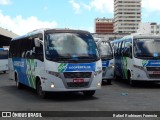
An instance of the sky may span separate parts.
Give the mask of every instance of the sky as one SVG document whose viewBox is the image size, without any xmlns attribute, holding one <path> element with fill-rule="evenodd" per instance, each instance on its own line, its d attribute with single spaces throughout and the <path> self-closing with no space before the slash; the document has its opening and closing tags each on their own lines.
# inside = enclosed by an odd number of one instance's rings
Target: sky
<svg viewBox="0 0 160 120">
<path fill-rule="evenodd" d="M 99 18 L 113 18 L 113 0 L 0 0 L 0 27 L 7 29 L 19 35 L 22 35 L 33 30 L 41 28 L 65 28 L 80 29 L 89 31 L 93 33 L 94 31 L 94 19 L 98 17 Z M 160 25 L 160 0 L 142 0 L 142 22 L 156 22 Z"/>
</svg>

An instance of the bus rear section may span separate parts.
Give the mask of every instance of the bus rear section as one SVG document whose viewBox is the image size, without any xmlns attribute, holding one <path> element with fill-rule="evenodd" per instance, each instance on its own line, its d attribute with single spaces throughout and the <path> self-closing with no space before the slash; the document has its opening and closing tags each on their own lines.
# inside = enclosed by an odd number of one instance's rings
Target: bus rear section
<svg viewBox="0 0 160 120">
<path fill-rule="evenodd" d="M 102 40 L 98 42 L 98 45 L 97 43 L 100 52 L 102 63 L 102 67 L 103 71 L 102 78 L 104 82 L 107 82 L 107 84 L 111 84 L 111 80 L 114 79 L 114 64 L 113 53 L 112 48 L 110 44 L 110 42 L 103 40 Z"/>
<path fill-rule="evenodd" d="M 0 48 L 0 71 L 6 73 L 7 70 L 8 72 L 8 49 L 6 48 Z"/>
<path fill-rule="evenodd" d="M 33 88 L 37 90 L 38 95 L 44 99 L 48 94 L 48 92 L 65 92 L 69 91 L 78 92 L 83 92 L 85 96 L 93 96 L 96 90 L 101 88 L 102 74 L 102 63 L 98 51 L 96 44 L 93 39 L 90 33 L 85 31 L 73 30 L 68 30 L 64 29 L 62 30 L 50 29 L 46 29 L 48 30 L 36 31 L 16 39 L 13 39 L 11 43 L 10 56 L 9 60 L 11 71 L 10 77 L 16 80 L 17 86 L 21 88 L 21 85 L 25 85 Z M 19 55 L 13 55 L 17 53 L 14 47 L 18 45 L 24 46 L 26 42 L 30 42 L 28 48 L 22 47 L 18 54 Z M 25 51 L 25 55 L 23 54 Z"/>
</svg>

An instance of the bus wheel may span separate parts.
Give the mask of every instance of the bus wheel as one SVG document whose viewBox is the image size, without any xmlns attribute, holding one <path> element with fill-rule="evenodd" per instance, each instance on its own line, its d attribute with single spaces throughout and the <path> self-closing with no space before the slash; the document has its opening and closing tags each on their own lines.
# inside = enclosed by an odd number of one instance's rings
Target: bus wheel
<svg viewBox="0 0 160 120">
<path fill-rule="evenodd" d="M 107 81 L 107 85 L 111 85 L 111 79 L 108 79 Z"/>
<path fill-rule="evenodd" d="M 42 88 L 40 80 L 38 80 L 36 88 L 38 96 L 41 98 L 43 98 L 43 99 L 47 97 L 47 93 L 46 92 L 42 90 Z"/>
<path fill-rule="evenodd" d="M 114 76 L 114 80 L 119 80 L 121 78 L 119 76 L 115 74 Z"/>
<path fill-rule="evenodd" d="M 95 93 L 95 90 L 90 90 L 92 91 L 83 91 L 83 94 L 88 97 L 92 97 Z"/>
<path fill-rule="evenodd" d="M 15 77 L 16 85 L 16 86 L 18 89 L 22 89 L 23 87 L 23 86 L 19 81 L 17 74 Z"/>
<path fill-rule="evenodd" d="M 3 71 L 4 75 L 6 72 L 7 71 Z"/>
<path fill-rule="evenodd" d="M 131 75 L 130 71 L 128 71 L 127 80 L 128 80 L 130 85 L 134 87 L 136 84 L 137 83 L 133 80 L 131 80 Z"/>
</svg>

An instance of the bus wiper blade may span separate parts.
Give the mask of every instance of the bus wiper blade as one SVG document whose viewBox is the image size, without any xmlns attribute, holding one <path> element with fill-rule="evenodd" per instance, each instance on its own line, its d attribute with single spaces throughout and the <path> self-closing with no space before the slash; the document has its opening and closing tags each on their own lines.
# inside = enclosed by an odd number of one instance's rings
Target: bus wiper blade
<svg viewBox="0 0 160 120">
<path fill-rule="evenodd" d="M 153 57 L 153 55 L 149 54 L 140 54 L 137 56 L 142 57 Z"/>
<path fill-rule="evenodd" d="M 100 59 L 98 57 L 92 56 L 81 56 L 77 57 L 81 60 L 85 60 L 83 61 L 87 60 L 91 60 L 94 61 Z"/>
<path fill-rule="evenodd" d="M 46 58 L 51 61 L 56 60 L 57 61 L 59 59 L 55 58 Z"/>
</svg>

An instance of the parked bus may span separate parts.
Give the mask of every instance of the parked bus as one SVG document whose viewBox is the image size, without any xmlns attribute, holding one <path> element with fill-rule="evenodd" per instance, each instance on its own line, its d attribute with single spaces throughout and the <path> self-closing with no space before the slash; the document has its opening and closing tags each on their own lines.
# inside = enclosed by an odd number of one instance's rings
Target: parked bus
<svg viewBox="0 0 160 120">
<path fill-rule="evenodd" d="M 6 73 L 7 70 L 8 72 L 8 56 L 9 46 L 11 39 L 12 38 L 1 36 L 0 34 L 1 39 L 0 40 L 0 72 Z"/>
<path fill-rule="evenodd" d="M 7 70 L 8 72 L 8 48 L 0 48 L 0 71 L 6 73 Z"/>
<path fill-rule="evenodd" d="M 85 31 L 78 30 L 60 29 L 40 29 L 42 30 L 37 30 L 22 36 L 12 39 L 10 47 L 9 56 L 10 78 L 16 80 L 16 87 L 20 88 L 24 85 L 28 86 L 37 90 L 38 95 L 43 98 L 47 97 L 47 92 L 64 91 L 74 91 L 83 92 L 84 95 L 90 96 L 94 95 L 95 91 L 101 88 L 102 74 L 102 65 L 101 61 L 96 44 L 93 38 L 89 32 Z"/>
<path fill-rule="evenodd" d="M 129 83 L 134 86 L 137 81 L 147 81 L 160 82 L 160 36 L 158 35 L 148 35 L 138 34 L 134 34 L 132 35 L 126 36 L 119 40 L 112 41 L 111 43 L 114 49 L 115 67 L 115 76 L 124 79 L 126 79 L 131 82 Z"/>
<path fill-rule="evenodd" d="M 94 39 L 97 45 L 97 43 L 102 39 L 100 38 L 94 37 Z"/>
<path fill-rule="evenodd" d="M 102 66 L 103 72 L 102 77 L 103 81 L 104 81 L 106 82 L 107 80 L 107 84 L 111 84 L 111 80 L 114 79 L 114 62 L 112 48 L 110 44 L 110 42 L 104 40 L 100 40 L 97 44 L 97 46 L 98 46 L 101 57 L 102 62 Z"/>
</svg>

